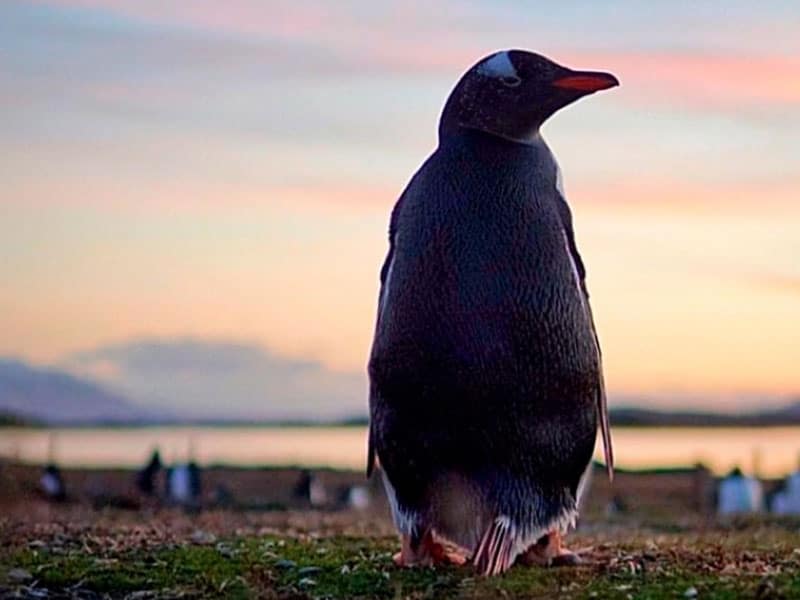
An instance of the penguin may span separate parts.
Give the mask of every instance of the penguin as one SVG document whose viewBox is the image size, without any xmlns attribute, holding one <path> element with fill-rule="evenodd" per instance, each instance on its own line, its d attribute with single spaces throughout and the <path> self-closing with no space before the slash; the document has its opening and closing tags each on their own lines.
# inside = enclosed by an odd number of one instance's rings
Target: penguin
<svg viewBox="0 0 800 600">
<path fill-rule="evenodd" d="M 719 515 L 739 514 L 761 512 L 764 507 L 764 500 L 763 487 L 759 479 L 755 477 L 745 476 L 741 469 L 737 466 L 723 479 L 718 483 L 717 511 Z"/>
<path fill-rule="evenodd" d="M 155 448 L 148 463 L 136 473 L 135 481 L 136 487 L 141 494 L 145 496 L 154 496 L 156 489 L 156 484 L 155 480 L 163 465 L 161 459 L 159 450 Z"/>
<path fill-rule="evenodd" d="M 40 489 L 45 498 L 53 502 L 64 502 L 67 498 L 66 487 L 59 467 L 51 461 L 45 468 L 40 478 Z"/>
<path fill-rule="evenodd" d="M 574 524 L 600 426 L 609 478 L 614 472 L 600 349 L 585 283 L 586 271 L 578 250 L 558 164 L 540 132 L 541 125 L 558 110 L 587 95 L 620 84 L 610 73 L 572 70 L 528 50 L 504 50 L 481 59 L 461 77 L 446 102 L 440 117 L 438 146 L 410 180 L 390 215 L 388 254 L 381 269 L 376 327 L 368 364 L 370 414 L 367 475 L 379 464 L 402 549 L 394 558 L 400 566 L 471 562 L 484 576 L 505 572 L 519 556 L 524 564 L 575 564 L 579 558 L 561 545 L 562 536 Z"/>
</svg>

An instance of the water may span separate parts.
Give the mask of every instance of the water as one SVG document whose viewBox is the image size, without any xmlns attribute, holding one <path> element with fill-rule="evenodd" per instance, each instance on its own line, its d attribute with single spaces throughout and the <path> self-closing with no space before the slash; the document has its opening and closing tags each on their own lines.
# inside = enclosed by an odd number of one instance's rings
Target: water
<svg viewBox="0 0 800 600">
<path fill-rule="evenodd" d="M 51 450 L 55 458 L 62 466 L 131 467 L 143 465 L 154 448 L 158 447 L 166 461 L 185 460 L 191 451 L 201 464 L 330 466 L 337 468 L 364 469 L 366 453 L 366 429 L 359 427 L 280 428 L 274 427 L 189 427 L 25 429 L 26 428 L 0 428 L 0 455 L 32 463 L 45 463 Z M 737 464 L 750 473 L 755 467 L 762 476 L 777 477 L 797 468 L 800 455 L 800 427 L 774 428 L 619 428 L 613 431 L 617 465 L 624 468 L 688 466 L 701 461 L 717 473 L 725 473 Z M 598 443 L 596 457 L 601 460 L 602 448 Z"/>
</svg>

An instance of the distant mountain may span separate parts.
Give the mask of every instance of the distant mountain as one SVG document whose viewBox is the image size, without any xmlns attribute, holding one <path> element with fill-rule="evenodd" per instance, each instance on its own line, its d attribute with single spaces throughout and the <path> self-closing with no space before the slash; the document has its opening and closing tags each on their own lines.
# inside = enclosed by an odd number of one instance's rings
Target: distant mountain
<svg viewBox="0 0 800 600">
<path fill-rule="evenodd" d="M 38 368 L 16 360 L 0 359 L 0 413 L 24 420 L 49 424 L 118 423 L 140 422 L 154 419 L 155 415 L 132 404 L 124 398 L 108 391 L 92 382 L 55 369 Z"/>
<path fill-rule="evenodd" d="M 94 424 L 168 424 L 172 423 L 235 424 L 271 423 L 276 424 L 365 424 L 368 418 L 357 411 L 347 410 L 345 418 L 330 411 L 298 411 L 298 416 L 286 417 L 282 407 L 297 405 L 296 396 L 302 391 L 317 399 L 317 387 L 331 388 L 334 393 L 329 405 L 349 407 L 344 401 L 356 395 L 359 381 L 354 376 L 331 374 L 315 364 L 278 363 L 277 359 L 256 350 L 232 363 L 232 351 L 226 347 L 210 349 L 193 344 L 191 349 L 202 358 L 210 357 L 216 371 L 203 362 L 197 365 L 182 362 L 168 370 L 170 354 L 161 352 L 157 361 L 136 380 L 157 382 L 154 388 L 168 387 L 167 398 L 192 398 L 202 384 L 216 392 L 217 397 L 241 398 L 240 403 L 225 413 L 206 414 L 174 401 L 161 400 L 162 409 L 140 405 L 147 389 L 114 384 L 122 393 L 106 388 L 111 382 L 99 382 L 54 368 L 38 368 L 20 361 L 0 358 L 0 424 L 24 423 L 69 425 Z M 800 425 L 800 400 L 783 407 L 767 411 L 733 414 L 683 411 L 671 412 L 632 407 L 612 408 L 610 417 L 613 426 L 691 427 Z M 190 366 L 197 366 L 189 371 L 206 375 L 191 389 L 169 387 L 170 376 L 178 366 L 185 373 Z M 267 405 L 271 412 L 260 410 L 251 402 L 246 402 L 251 396 L 256 398 L 285 397 L 278 406 L 262 401 L 257 405 Z M 129 368 L 120 370 L 124 375 L 132 369 L 128 362 L 142 369 L 142 359 L 136 355 L 137 361 L 121 362 Z M 282 382 L 280 386 L 264 387 L 272 379 Z M 292 379 L 280 378 L 287 370 L 293 373 Z"/>
<path fill-rule="evenodd" d="M 797 422 L 800 422 L 800 399 L 798 401 L 776 411 L 774 414 L 781 416 L 786 419 L 792 419 Z"/>
<path fill-rule="evenodd" d="M 766 411 L 755 411 L 737 414 L 681 411 L 662 411 L 631 407 L 612 409 L 610 413 L 610 419 L 613 426 L 674 426 L 697 427 L 752 426 L 767 426 L 800 425 L 800 400 L 784 407 Z"/>
</svg>

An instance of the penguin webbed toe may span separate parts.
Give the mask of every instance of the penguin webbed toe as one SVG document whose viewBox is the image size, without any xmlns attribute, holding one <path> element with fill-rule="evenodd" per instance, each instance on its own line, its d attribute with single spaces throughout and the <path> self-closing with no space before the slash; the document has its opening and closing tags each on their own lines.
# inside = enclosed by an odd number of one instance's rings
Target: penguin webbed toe
<svg viewBox="0 0 800 600">
<path fill-rule="evenodd" d="M 532 545 L 517 558 L 516 563 L 526 566 L 552 566 L 556 567 L 567 566 L 577 566 L 582 564 L 583 562 L 579 554 L 569 550 L 562 545 L 562 534 L 558 531 L 554 531 L 545 535 Z"/>
<path fill-rule="evenodd" d="M 430 566 L 461 566 L 467 562 L 467 557 L 456 549 L 447 545 L 438 539 L 430 529 L 421 536 L 414 536 L 402 535 L 402 550 L 393 556 L 394 563 L 399 567 Z"/>
</svg>

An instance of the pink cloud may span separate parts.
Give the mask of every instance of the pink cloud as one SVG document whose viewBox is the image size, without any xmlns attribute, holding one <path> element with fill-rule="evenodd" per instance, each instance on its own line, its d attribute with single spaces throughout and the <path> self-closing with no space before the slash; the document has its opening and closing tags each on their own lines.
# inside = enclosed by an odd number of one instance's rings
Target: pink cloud
<svg viewBox="0 0 800 600">
<path fill-rule="evenodd" d="M 464 22 L 462 11 L 454 25 L 448 10 L 433 11 L 423 3 L 402 4 L 374 11 L 365 11 L 348 4 L 319 2 L 295 3 L 283 0 L 266 3 L 253 0 L 233 0 L 224 3 L 208 0 L 186 3 L 166 3 L 135 0 L 53 0 L 60 6 L 108 11 L 141 21 L 207 30 L 216 33 L 271 41 L 282 40 L 296 45 L 296 55 L 277 56 L 269 53 L 267 62 L 280 61 L 295 68 L 298 75 L 308 75 L 310 52 L 326 56 L 325 66 L 334 74 L 342 72 L 407 74 L 412 73 L 442 74 L 454 78 L 488 50 L 471 28 L 487 26 L 473 13 Z M 748 109 L 766 104 L 783 105 L 800 103 L 800 57 L 787 55 L 745 54 L 732 55 L 712 54 L 698 50 L 667 52 L 612 51 L 586 52 L 563 45 L 550 52 L 554 58 L 570 66 L 612 70 L 622 79 L 624 97 L 635 102 L 657 102 L 703 109 Z M 314 76 L 325 75 L 314 69 Z"/>
<path fill-rule="evenodd" d="M 273 185 L 241 184 L 225 181 L 175 179 L 139 182 L 135 185 L 126 179 L 95 174 L 90 177 L 75 174 L 53 178 L 35 179 L 29 178 L 15 182 L 15 195 L 7 201 L 9 205 L 20 204 L 31 207 L 78 206 L 97 208 L 105 210 L 169 211 L 196 213 L 227 211 L 237 208 L 269 207 L 288 212 L 310 214 L 387 214 L 401 191 L 401 186 L 335 181 L 293 185 Z"/>
<path fill-rule="evenodd" d="M 406 25 L 420 29 L 420 9 L 401 6 L 373 13 L 370 18 L 344 3 L 306 2 L 300 5 L 289 0 L 276 0 L 267 3 L 254 0 L 232 0 L 223 4 L 212 0 L 200 0 L 190 3 L 170 3 L 130 0 L 46 0 L 40 4 L 104 11 L 148 22 L 200 28 L 221 33 L 244 34 L 265 38 L 275 37 L 306 41 L 321 45 L 333 40 L 350 45 L 362 45 L 366 42 L 385 40 L 391 31 L 399 31 Z M 438 38 L 442 31 L 436 31 Z"/>
<path fill-rule="evenodd" d="M 609 69 L 621 78 L 623 89 L 631 90 L 636 96 L 706 108 L 723 107 L 749 107 L 766 103 L 784 105 L 800 103 L 800 80 L 796 75 L 800 70 L 800 56 L 710 55 L 699 53 L 627 53 L 572 54 L 567 51 L 568 63 L 589 67 Z"/>
</svg>

